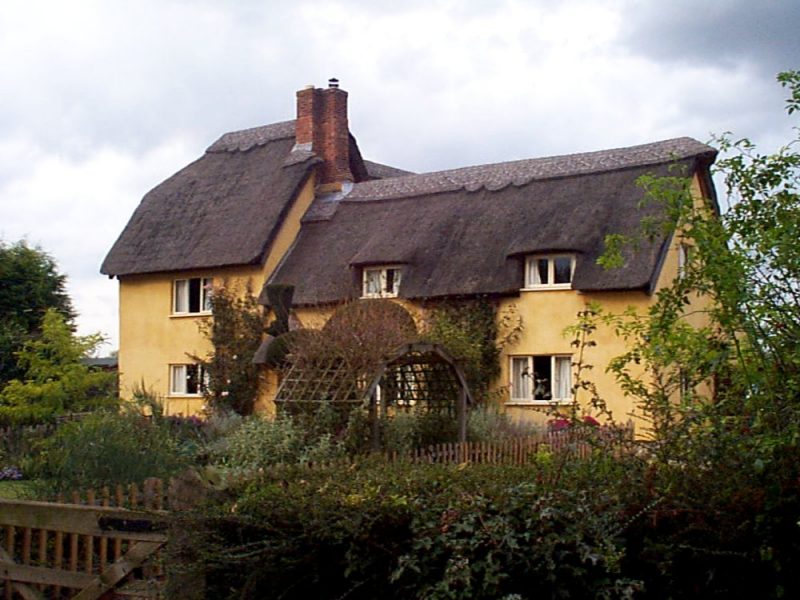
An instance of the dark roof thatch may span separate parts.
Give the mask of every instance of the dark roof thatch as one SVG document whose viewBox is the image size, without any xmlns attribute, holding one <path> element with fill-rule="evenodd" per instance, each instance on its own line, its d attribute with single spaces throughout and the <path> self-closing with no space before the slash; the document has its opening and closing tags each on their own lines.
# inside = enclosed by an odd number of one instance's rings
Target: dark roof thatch
<svg viewBox="0 0 800 600">
<path fill-rule="evenodd" d="M 573 287 L 582 290 L 650 289 L 655 277 L 664 239 L 643 244 L 628 257 L 626 267 L 606 272 L 594 262 L 602 251 L 604 236 L 610 233 L 636 233 L 642 218 L 658 208 L 637 208 L 644 192 L 635 182 L 643 174 L 667 175 L 674 164 L 681 163 L 687 175 L 700 165 L 707 166 L 715 157 L 714 149 L 686 137 L 642 146 L 577 155 L 512 162 L 359 183 L 340 201 L 318 200 L 308 212 L 296 244 L 270 281 L 296 285 L 295 303 L 301 305 L 333 302 L 360 295 L 360 268 L 366 265 L 404 265 L 400 297 L 431 298 L 444 296 L 517 293 L 522 285 L 522 258 L 525 254 L 564 251 L 578 255 Z"/>
<path fill-rule="evenodd" d="M 293 138 L 280 138 L 261 143 L 247 141 L 247 137 L 228 133 L 206 151 L 205 155 L 156 187 L 145 196 L 102 265 L 101 272 L 110 275 L 120 275 L 260 263 L 284 215 L 315 160 L 308 155 L 302 161 L 284 165 L 294 143 Z"/>
<path fill-rule="evenodd" d="M 288 121 L 225 134 L 208 148 L 205 155 L 156 187 L 145 196 L 102 265 L 101 272 L 110 275 L 123 275 L 260 263 L 301 185 L 318 159 L 308 150 L 294 149 L 295 121 Z M 358 181 L 409 173 L 392 167 L 362 160 L 355 139 L 351 137 L 351 167 Z"/>
<path fill-rule="evenodd" d="M 522 283 L 522 258 L 525 254 L 561 251 L 575 253 L 578 258 L 573 287 L 582 290 L 649 289 L 655 279 L 665 240 L 653 240 L 630 255 L 625 268 L 606 272 L 595 264 L 606 233 L 636 231 L 643 216 L 657 209 L 638 209 L 643 194 L 635 180 L 644 173 L 667 174 L 671 165 L 681 163 L 689 173 L 714 161 L 715 150 L 689 137 L 615 150 L 518 161 L 421 174 L 414 174 L 362 159 L 355 139 L 350 135 L 350 168 L 357 182 L 340 193 L 319 197 L 307 212 L 297 240 L 272 277 L 270 282 L 296 285 L 296 305 L 334 302 L 360 295 L 360 266 L 383 264 L 405 264 L 400 295 L 408 298 L 517 293 Z M 310 150 L 294 147 L 294 120 L 225 134 L 207 149 L 206 154 L 153 189 L 144 198 L 100 269 L 108 275 L 125 275 L 261 263 L 297 193 L 319 160 Z"/>
</svg>

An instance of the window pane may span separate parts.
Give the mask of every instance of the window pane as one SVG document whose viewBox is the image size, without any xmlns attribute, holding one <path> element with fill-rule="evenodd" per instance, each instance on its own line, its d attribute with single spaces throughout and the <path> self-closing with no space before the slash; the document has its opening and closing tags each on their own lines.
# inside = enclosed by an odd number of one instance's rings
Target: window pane
<svg viewBox="0 0 800 600">
<path fill-rule="evenodd" d="M 554 259 L 554 283 L 558 284 L 569 283 L 571 282 L 571 257 L 558 257 Z"/>
<path fill-rule="evenodd" d="M 200 312 L 201 286 L 201 280 L 198 278 L 193 278 L 188 280 L 189 286 L 189 313 L 195 313 Z"/>
<path fill-rule="evenodd" d="M 536 259 L 536 268 L 535 279 L 534 283 L 542 285 L 545 285 L 549 283 L 549 272 L 548 274 L 549 260 L 547 259 Z"/>
<path fill-rule="evenodd" d="M 186 393 L 186 374 L 185 365 L 173 365 L 171 368 L 171 392 L 175 394 L 182 394 Z"/>
<path fill-rule="evenodd" d="M 188 298 L 188 280 L 176 280 L 174 283 L 175 288 L 174 295 L 174 313 L 181 313 L 188 312 L 189 305 Z"/>
<path fill-rule="evenodd" d="M 213 278 L 203 278 L 202 281 L 202 311 L 210 312 L 212 309 L 211 299 L 213 291 Z"/>
<path fill-rule="evenodd" d="M 385 290 L 388 295 L 396 296 L 398 295 L 401 277 L 401 273 L 400 269 L 386 269 L 386 286 Z"/>
<path fill-rule="evenodd" d="M 530 389 L 531 378 L 529 372 L 528 357 L 522 358 L 512 358 L 512 373 L 511 382 L 512 384 L 511 397 L 515 399 L 525 399 L 529 400 L 531 398 Z"/>
<path fill-rule="evenodd" d="M 552 399 L 552 365 L 550 356 L 533 356 L 534 380 L 534 387 L 533 396 L 534 400 L 548 400 Z"/>
<path fill-rule="evenodd" d="M 365 287 L 364 294 L 365 296 L 380 295 L 381 291 L 381 271 L 376 269 L 365 270 Z"/>
<path fill-rule="evenodd" d="M 385 286 L 383 290 L 386 294 L 392 294 L 394 289 L 395 283 L 395 269 L 386 269 Z"/>
<path fill-rule="evenodd" d="M 561 399 L 567 399 L 571 398 L 571 357 L 555 357 L 555 386 L 554 384 L 555 397 Z"/>
<path fill-rule="evenodd" d="M 198 365 L 185 365 L 186 373 L 186 394 L 198 394 L 200 391 L 200 382 L 199 369 Z"/>
</svg>

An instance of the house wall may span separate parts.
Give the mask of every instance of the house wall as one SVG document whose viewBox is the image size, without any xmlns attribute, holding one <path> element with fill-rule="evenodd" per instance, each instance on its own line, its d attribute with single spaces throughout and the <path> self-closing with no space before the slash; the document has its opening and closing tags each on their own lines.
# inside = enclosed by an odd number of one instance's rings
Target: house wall
<svg viewBox="0 0 800 600">
<path fill-rule="evenodd" d="M 204 402 L 202 396 L 170 395 L 170 365 L 194 363 L 190 356 L 206 357 L 211 351 L 211 345 L 201 330 L 202 325 L 209 322 L 211 316 L 185 315 L 172 315 L 172 286 L 175 279 L 202 277 L 213 277 L 215 286 L 224 282 L 234 289 L 245 291 L 249 282 L 253 293 L 257 294 L 266 278 L 273 271 L 294 241 L 300 229 L 300 220 L 313 200 L 315 184 L 313 175 L 299 192 L 269 250 L 264 264 L 260 265 L 124 276 L 120 277 L 120 347 L 119 352 L 120 394 L 123 399 L 130 399 L 136 386 L 143 386 L 163 399 L 167 414 L 193 415 L 201 412 Z"/>
</svg>

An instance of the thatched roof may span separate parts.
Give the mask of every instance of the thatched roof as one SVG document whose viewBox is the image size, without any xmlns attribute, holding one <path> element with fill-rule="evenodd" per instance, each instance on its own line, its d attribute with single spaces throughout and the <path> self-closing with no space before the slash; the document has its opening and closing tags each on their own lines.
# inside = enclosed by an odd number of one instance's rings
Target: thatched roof
<svg viewBox="0 0 800 600">
<path fill-rule="evenodd" d="M 400 297 L 415 298 L 486 294 L 517 294 L 523 283 L 524 254 L 568 251 L 578 256 L 572 287 L 581 290 L 650 290 L 655 279 L 666 239 L 655 239 L 631 253 L 624 268 L 605 272 L 596 262 L 608 233 L 636 233 L 642 218 L 657 211 L 657 207 L 638 208 L 644 192 L 635 182 L 639 176 L 650 173 L 658 175 L 674 174 L 672 167 L 678 163 L 688 176 L 697 169 L 706 169 L 716 154 L 712 148 L 687 137 L 641 146 L 583 154 L 503 163 L 359 183 L 340 201 L 319 200 L 310 208 L 295 246 L 269 281 L 296 286 L 295 305 L 329 303 L 360 295 L 360 268 L 367 265 L 404 265 Z"/>
<path fill-rule="evenodd" d="M 638 209 L 643 193 L 635 180 L 644 173 L 667 174 L 671 165 L 682 164 L 688 175 L 700 168 L 705 174 L 716 153 L 712 148 L 687 137 L 622 149 L 477 166 L 431 173 L 414 174 L 362 159 L 355 139 L 350 135 L 350 169 L 356 181 L 342 193 L 319 197 L 306 214 L 297 240 L 270 280 L 296 286 L 295 303 L 301 305 L 335 302 L 360 295 L 360 268 L 366 265 L 404 264 L 400 296 L 410 298 L 519 293 L 525 254 L 561 251 L 575 253 L 578 259 L 572 287 L 581 290 L 650 289 L 657 274 L 666 240 L 652 240 L 630 255 L 624 268 L 607 272 L 596 265 L 605 234 L 636 232 L 642 218 L 656 209 Z M 207 149 L 206 154 L 153 189 L 144 198 L 104 262 L 101 271 L 111 276 L 262 263 L 297 193 L 321 159 L 306 148 L 295 146 L 295 120 L 225 134 Z"/>
<path fill-rule="evenodd" d="M 299 189 L 319 159 L 310 151 L 294 149 L 295 121 L 287 121 L 266 126 L 226 133 L 207 149 L 205 155 L 157 186 L 145 196 L 103 263 L 100 272 L 110 275 L 124 275 L 261 263 Z M 394 168 L 362 160 L 355 139 L 351 137 L 351 167 L 358 181 L 409 173 Z"/>
</svg>

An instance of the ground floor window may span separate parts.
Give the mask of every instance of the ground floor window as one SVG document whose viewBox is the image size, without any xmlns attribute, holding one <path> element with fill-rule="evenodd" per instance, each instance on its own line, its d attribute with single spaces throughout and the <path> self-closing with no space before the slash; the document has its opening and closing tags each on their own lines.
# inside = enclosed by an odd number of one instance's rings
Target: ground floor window
<svg viewBox="0 0 800 600">
<path fill-rule="evenodd" d="M 193 364 L 170 365 L 170 392 L 174 395 L 202 395 L 205 391 L 208 385 L 208 374 L 206 370 L 202 365 Z"/>
<path fill-rule="evenodd" d="M 530 356 L 516 356 L 511 358 L 511 371 L 510 376 L 511 400 L 518 402 L 539 402 L 568 401 L 572 399 L 571 357 L 567 355 L 534 355 Z"/>
</svg>

